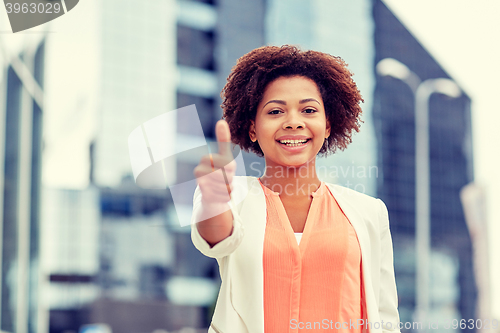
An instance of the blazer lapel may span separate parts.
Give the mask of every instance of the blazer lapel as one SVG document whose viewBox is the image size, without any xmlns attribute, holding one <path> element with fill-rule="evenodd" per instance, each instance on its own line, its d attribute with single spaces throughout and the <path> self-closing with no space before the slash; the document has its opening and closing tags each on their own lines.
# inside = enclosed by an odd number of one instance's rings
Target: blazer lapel
<svg viewBox="0 0 500 333">
<path fill-rule="evenodd" d="M 370 238 L 364 222 L 363 217 L 356 207 L 355 197 L 356 196 L 348 192 L 348 189 L 341 187 L 337 185 L 327 183 L 327 185 L 342 210 L 354 228 L 358 239 L 363 257 L 362 258 L 369 262 L 370 260 L 369 253 L 366 253 L 369 247 L 370 243 Z M 358 205 L 362 203 L 358 203 Z"/>
<path fill-rule="evenodd" d="M 247 328 L 249 333 L 264 333 L 263 286 L 263 250 L 266 221 L 266 203 L 264 193 L 257 179 L 252 177 L 248 187 L 249 190 L 241 208 L 240 215 L 244 222 L 244 238 L 235 253 L 238 257 L 232 263 L 233 268 L 231 282 L 231 296 L 234 308 L 241 318 Z"/>
<path fill-rule="evenodd" d="M 365 205 L 365 201 L 357 201 L 359 198 L 358 193 L 353 190 L 338 185 L 326 183 L 327 184 L 342 210 L 354 228 L 357 236 L 361 251 L 362 265 L 362 276 L 363 282 L 365 303 L 369 318 L 375 320 L 378 316 L 378 312 L 373 314 L 373 307 L 377 304 L 376 297 L 371 286 L 373 284 L 371 271 L 372 267 L 379 267 L 379 264 L 372 262 L 379 260 L 378 256 L 373 258 L 372 254 L 370 250 L 372 248 L 371 237 L 379 237 L 379 235 L 371 235 L 367 227 L 368 223 L 367 218 L 378 218 L 376 217 L 366 217 L 366 215 L 359 211 L 358 207 Z"/>
</svg>

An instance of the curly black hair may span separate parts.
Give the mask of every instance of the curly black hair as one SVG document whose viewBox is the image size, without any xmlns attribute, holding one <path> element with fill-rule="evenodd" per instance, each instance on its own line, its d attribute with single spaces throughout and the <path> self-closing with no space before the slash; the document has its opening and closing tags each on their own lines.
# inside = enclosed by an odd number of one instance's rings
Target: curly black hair
<svg viewBox="0 0 500 333">
<path fill-rule="evenodd" d="M 334 152 L 338 149 L 343 150 L 352 142 L 351 136 L 353 131 L 359 132 L 361 108 L 360 103 L 364 101 L 352 77 L 352 73 L 347 68 L 347 64 L 339 57 L 316 51 L 302 51 L 295 46 L 285 45 L 280 47 L 276 46 L 266 46 L 258 48 L 240 57 L 228 77 L 227 82 L 221 93 L 222 101 L 223 117 L 229 124 L 232 142 L 238 145 L 245 151 L 251 151 L 262 157 L 263 153 L 258 142 L 252 142 L 249 136 L 250 120 L 255 120 L 258 106 L 269 83 L 280 77 L 302 76 L 313 80 L 317 85 L 325 106 L 326 117 L 331 126 L 331 133 L 317 155 L 324 156 Z"/>
</svg>

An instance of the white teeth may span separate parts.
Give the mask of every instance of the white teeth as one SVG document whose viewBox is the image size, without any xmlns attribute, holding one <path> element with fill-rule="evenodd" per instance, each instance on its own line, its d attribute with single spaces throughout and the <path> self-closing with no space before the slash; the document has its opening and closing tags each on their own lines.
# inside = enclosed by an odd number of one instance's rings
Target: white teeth
<svg viewBox="0 0 500 333">
<path fill-rule="evenodd" d="M 280 140 L 279 142 L 288 146 L 298 146 L 303 144 L 307 142 L 307 140 Z"/>
<path fill-rule="evenodd" d="M 280 143 L 291 144 L 305 143 L 308 140 L 281 140 Z"/>
</svg>

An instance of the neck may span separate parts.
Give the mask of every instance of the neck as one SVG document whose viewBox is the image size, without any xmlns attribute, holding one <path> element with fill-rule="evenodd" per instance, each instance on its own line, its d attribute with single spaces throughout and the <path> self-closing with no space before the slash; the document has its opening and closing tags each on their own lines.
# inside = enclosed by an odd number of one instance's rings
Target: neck
<svg viewBox="0 0 500 333">
<path fill-rule="evenodd" d="M 316 172 L 315 161 L 313 160 L 303 165 L 295 167 L 279 166 L 266 166 L 264 175 L 260 179 L 263 184 L 274 192 L 279 192 L 281 197 L 310 197 L 311 193 L 315 192 L 321 184 Z"/>
</svg>

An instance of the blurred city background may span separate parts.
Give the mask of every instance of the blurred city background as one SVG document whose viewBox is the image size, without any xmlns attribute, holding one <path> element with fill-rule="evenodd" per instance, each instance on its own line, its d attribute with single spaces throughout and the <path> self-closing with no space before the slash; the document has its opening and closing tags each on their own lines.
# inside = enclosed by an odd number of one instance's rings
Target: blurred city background
<svg viewBox="0 0 500 333">
<path fill-rule="evenodd" d="M 0 331 L 23 333 L 103 332 L 124 333 L 207 332 L 220 284 L 217 262 L 200 254 L 191 243 L 189 226 L 181 228 L 179 220 L 189 218 L 193 193 L 184 193 L 174 207 L 170 189 L 142 189 L 135 184 L 128 151 L 128 135 L 141 124 L 168 111 L 195 103 L 206 139 L 214 141 L 214 123 L 221 118 L 220 92 L 237 58 L 258 46 L 291 44 L 340 56 L 347 62 L 364 97 L 362 127 L 347 150 L 326 159 L 318 159 L 322 180 L 334 182 L 383 199 L 388 208 L 394 244 L 395 267 L 401 322 L 438 321 L 437 332 L 477 330 L 479 324 L 500 332 L 497 321 L 500 315 L 498 264 L 494 260 L 497 208 L 493 188 L 500 186 L 496 165 L 499 148 L 480 133 L 498 131 L 498 101 L 481 117 L 492 119 L 480 128 L 474 112 L 487 109 L 481 90 L 494 100 L 500 88 L 480 79 L 486 68 L 481 58 L 471 58 L 462 65 L 479 73 L 472 81 L 449 70 L 445 54 L 431 40 L 427 45 L 417 29 L 429 23 L 412 19 L 412 10 L 405 10 L 400 1 L 342 0 L 83 0 L 72 11 L 47 24 L 12 35 L 6 13 L 0 8 Z M 191 120 L 180 114 L 167 137 L 173 142 L 196 141 Z M 180 155 L 170 171 L 174 178 L 188 178 L 198 161 Z M 251 154 L 244 155 L 248 175 L 260 176 L 265 163 Z M 464 26 L 478 24 L 480 8 L 489 2 L 472 3 L 470 19 Z M 490 36 L 478 35 L 476 39 L 497 46 L 500 34 L 496 25 Z M 462 37 L 443 23 L 443 30 L 451 40 Z M 481 319 L 473 324 L 460 325 L 460 320 Z M 434 20 L 448 20 L 441 10 Z M 421 331 L 414 327 L 404 327 L 403 332 Z M 449 7 L 451 18 L 456 8 Z"/>
</svg>

